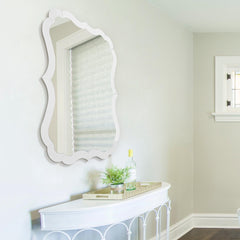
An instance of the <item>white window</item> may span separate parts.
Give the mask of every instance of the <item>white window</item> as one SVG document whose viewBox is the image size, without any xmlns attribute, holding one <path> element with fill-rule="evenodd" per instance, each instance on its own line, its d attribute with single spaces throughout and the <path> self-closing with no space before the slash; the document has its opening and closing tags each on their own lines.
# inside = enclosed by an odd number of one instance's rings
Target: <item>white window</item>
<svg viewBox="0 0 240 240">
<path fill-rule="evenodd" d="M 216 56 L 215 59 L 215 112 L 212 114 L 215 116 L 215 120 L 224 122 L 233 121 L 240 121 L 240 56 Z"/>
</svg>

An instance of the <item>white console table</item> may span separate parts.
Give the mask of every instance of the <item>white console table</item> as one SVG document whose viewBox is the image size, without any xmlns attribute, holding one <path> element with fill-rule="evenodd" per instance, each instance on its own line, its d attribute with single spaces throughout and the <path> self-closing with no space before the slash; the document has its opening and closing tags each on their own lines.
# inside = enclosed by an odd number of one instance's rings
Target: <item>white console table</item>
<svg viewBox="0 0 240 240">
<path fill-rule="evenodd" d="M 41 220 L 41 229 L 44 231 L 50 231 L 44 236 L 43 240 L 48 240 L 52 239 L 51 236 L 57 232 L 65 237 L 63 239 L 72 240 L 77 240 L 79 235 L 84 231 L 92 231 L 96 232 L 101 240 L 107 240 L 107 232 L 113 227 L 119 224 L 124 226 L 129 240 L 131 240 L 132 228 L 133 222 L 138 220 L 142 225 L 142 239 L 146 240 L 146 231 L 147 219 L 151 211 L 155 213 L 156 225 L 156 240 L 160 240 L 161 234 L 161 218 L 162 208 L 166 208 L 167 214 L 167 220 L 166 239 L 169 240 L 170 210 L 170 201 L 168 195 L 168 191 L 171 185 L 163 182 L 161 187 L 125 200 L 85 200 L 81 199 L 61 204 L 46 208 L 40 210 Z M 72 236 L 68 235 L 68 230 L 79 230 Z M 96 227 L 109 225 L 102 232 Z M 129 219 L 128 223 L 125 222 Z"/>
</svg>

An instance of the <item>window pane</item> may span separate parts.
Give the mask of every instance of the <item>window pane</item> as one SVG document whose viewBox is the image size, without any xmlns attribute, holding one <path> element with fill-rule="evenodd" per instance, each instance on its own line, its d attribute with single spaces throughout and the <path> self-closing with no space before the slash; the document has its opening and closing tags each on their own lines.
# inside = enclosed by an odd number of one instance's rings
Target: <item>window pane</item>
<svg viewBox="0 0 240 240">
<path fill-rule="evenodd" d="M 235 96 L 236 94 L 235 99 L 236 99 L 235 103 L 235 107 L 239 107 L 236 105 L 240 105 L 240 90 L 235 90 Z"/>
<path fill-rule="evenodd" d="M 236 72 L 235 81 L 236 81 L 235 86 L 236 89 L 240 89 L 240 72 Z"/>
</svg>

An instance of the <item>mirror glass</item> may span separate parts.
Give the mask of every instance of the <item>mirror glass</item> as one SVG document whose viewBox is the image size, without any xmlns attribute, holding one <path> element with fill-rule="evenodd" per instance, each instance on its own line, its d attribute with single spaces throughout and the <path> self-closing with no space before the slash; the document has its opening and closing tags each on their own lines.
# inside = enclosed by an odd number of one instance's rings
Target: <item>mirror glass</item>
<svg viewBox="0 0 240 240">
<path fill-rule="evenodd" d="M 42 137 L 43 141 L 47 147 L 49 157 L 55 161 L 70 164 L 79 159 L 84 159 L 88 160 L 95 157 L 102 159 L 110 156 L 117 141 L 119 133 L 115 110 L 116 91 L 114 85 L 114 77 L 116 65 L 116 57 L 113 49 L 111 40 L 100 30 L 91 28 L 85 23 L 81 23 L 70 13 L 58 10 L 52 10 L 43 25 L 43 33 L 49 57 L 49 61 L 48 68 L 43 78 L 48 90 L 48 103 L 46 112 L 42 126 Z"/>
</svg>

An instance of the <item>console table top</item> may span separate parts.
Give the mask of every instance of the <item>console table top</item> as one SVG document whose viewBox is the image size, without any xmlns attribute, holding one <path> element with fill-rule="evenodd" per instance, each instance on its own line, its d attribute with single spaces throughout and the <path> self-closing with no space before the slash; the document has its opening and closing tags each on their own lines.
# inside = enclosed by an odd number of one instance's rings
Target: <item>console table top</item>
<svg viewBox="0 0 240 240">
<path fill-rule="evenodd" d="M 91 200 L 79 199 L 77 200 L 55 205 L 55 206 L 44 208 L 39 211 L 41 216 L 41 226 L 42 230 L 71 230 L 76 229 L 89 228 L 101 226 L 112 224 L 132 218 L 139 215 L 151 210 L 165 203 L 169 200 L 168 193 L 169 187 L 170 189 L 170 184 L 163 181 L 161 187 L 155 189 L 125 200 Z"/>
</svg>

